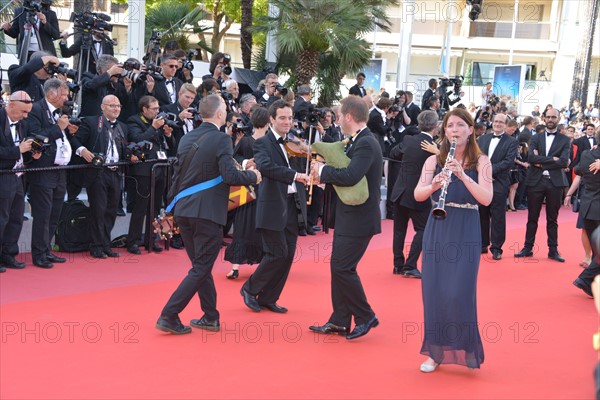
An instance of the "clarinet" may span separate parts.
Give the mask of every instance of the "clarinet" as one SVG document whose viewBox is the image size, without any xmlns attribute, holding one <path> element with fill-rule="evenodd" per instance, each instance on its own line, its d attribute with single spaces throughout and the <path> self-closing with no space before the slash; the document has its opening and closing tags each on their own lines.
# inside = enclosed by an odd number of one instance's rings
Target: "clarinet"
<svg viewBox="0 0 600 400">
<path fill-rule="evenodd" d="M 432 211 L 432 216 L 436 219 L 442 220 L 446 218 L 445 204 L 445 200 L 447 192 L 448 183 L 445 179 L 442 184 L 440 196 L 438 201 L 436 205 Z M 449 152 L 447 156 L 446 162 L 444 167 L 442 171 L 447 173 L 450 178 L 453 173 L 447 167 L 447 163 L 453 159 L 455 152 L 457 143 L 457 139 L 453 138 Z"/>
</svg>

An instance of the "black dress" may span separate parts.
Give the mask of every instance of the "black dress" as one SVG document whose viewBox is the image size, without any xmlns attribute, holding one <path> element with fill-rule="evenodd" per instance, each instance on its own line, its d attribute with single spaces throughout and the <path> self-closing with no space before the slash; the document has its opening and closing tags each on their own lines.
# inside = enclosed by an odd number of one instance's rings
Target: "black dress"
<svg viewBox="0 0 600 400">
<path fill-rule="evenodd" d="M 233 264 L 256 264 L 260 262 L 263 255 L 261 238 L 256 229 L 256 201 L 253 201 L 237 208 L 235 216 L 233 238 L 231 244 L 226 248 L 224 259 Z M 245 136 L 234 146 L 234 158 L 241 163 L 243 159 L 248 159 L 253 158 L 252 146 L 255 140 L 250 136 Z M 256 195 L 259 192 L 255 190 Z"/>
<path fill-rule="evenodd" d="M 453 175 L 446 197 L 446 218 L 442 220 L 435 219 L 430 215 L 423 236 L 422 283 L 425 329 L 421 353 L 430 357 L 437 363 L 464 365 L 471 368 L 478 368 L 485 359 L 477 322 L 476 289 L 481 247 L 481 236 L 478 210 L 473 208 L 460 208 L 447 204 L 452 203 L 463 205 L 478 205 L 476 201 L 460 180 Z M 466 174 L 477 182 L 477 170 L 465 170 Z M 431 196 L 437 201 L 440 191 Z M 436 173 L 440 171 L 439 165 Z"/>
</svg>

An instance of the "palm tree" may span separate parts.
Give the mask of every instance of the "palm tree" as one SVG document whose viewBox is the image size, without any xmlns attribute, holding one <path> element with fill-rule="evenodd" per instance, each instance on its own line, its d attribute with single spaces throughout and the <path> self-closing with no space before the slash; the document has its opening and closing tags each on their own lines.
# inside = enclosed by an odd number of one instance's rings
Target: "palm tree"
<svg viewBox="0 0 600 400">
<path fill-rule="evenodd" d="M 599 0 L 583 0 L 579 3 L 582 7 L 582 12 L 580 15 L 584 16 L 581 22 L 581 33 L 579 36 L 579 46 L 576 57 L 571 93 L 570 104 L 575 100 L 579 100 L 584 105 L 587 103 L 589 79 L 596 22 L 598 18 Z M 595 103 L 598 103 L 598 91 L 596 91 L 596 96 Z"/>
<path fill-rule="evenodd" d="M 291 73 L 291 80 L 295 85 L 310 84 L 311 80 L 322 72 L 319 82 L 328 87 L 322 90 L 326 95 L 327 103 L 336 98 L 338 89 L 328 86 L 338 84 L 346 73 L 355 72 L 368 63 L 370 56 L 370 45 L 361 37 L 377 27 L 383 30 L 389 31 L 390 21 L 385 12 L 386 7 L 397 4 L 397 0 L 274 0 L 270 2 L 279 9 L 279 16 L 261 18 L 254 27 L 257 32 L 277 31 L 275 35 L 278 46 L 280 67 L 289 68 Z M 326 71 L 321 67 L 327 67 Z"/>
<path fill-rule="evenodd" d="M 242 60 L 244 68 L 249 69 L 251 68 L 252 49 L 253 43 L 252 33 L 250 29 L 252 25 L 254 0 L 241 0 L 241 18 L 240 41 L 242 56 Z"/>
</svg>

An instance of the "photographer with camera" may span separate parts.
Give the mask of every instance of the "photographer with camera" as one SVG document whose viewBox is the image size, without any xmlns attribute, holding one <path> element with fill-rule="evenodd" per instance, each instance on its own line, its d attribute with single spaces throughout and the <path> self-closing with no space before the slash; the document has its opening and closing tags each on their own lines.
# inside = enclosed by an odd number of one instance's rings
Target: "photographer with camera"
<svg viewBox="0 0 600 400">
<path fill-rule="evenodd" d="M 257 91 L 253 93 L 258 103 L 262 105 L 267 107 L 275 101 L 281 99 L 281 97 L 287 93 L 287 89 L 280 85 L 278 80 L 278 76 L 273 73 L 266 74 L 264 86 L 260 86 Z"/>
<path fill-rule="evenodd" d="M 220 88 L 222 86 L 223 82 L 229 79 L 232 73 L 231 60 L 231 56 L 227 53 L 218 52 L 213 54 L 210 61 L 209 70 L 210 74 L 208 74 L 202 77 L 203 80 L 208 79 L 212 79 L 216 80 Z"/>
<path fill-rule="evenodd" d="M 254 95 L 249 93 L 246 93 L 241 96 L 239 104 L 239 109 L 243 124 L 247 126 L 251 124 L 251 117 L 250 115 L 252 107 L 257 104 L 256 99 Z"/>
<path fill-rule="evenodd" d="M 121 104 L 117 96 L 108 94 L 104 97 L 100 106 L 102 114 L 83 118 L 81 126 L 71 140 L 71 144 L 77 156 L 96 167 L 84 170 L 83 186 L 87 188 L 88 197 L 90 206 L 90 235 L 91 239 L 90 250 L 91 256 L 95 258 L 119 257 L 118 253 L 112 251 L 110 235 L 116 219 L 118 206 L 121 195 L 121 174 L 118 166 L 110 166 L 104 165 L 121 161 L 125 162 L 128 130 L 125 124 L 117 120 L 121 110 Z M 130 156 L 129 161 L 137 161 L 137 157 Z"/>
<path fill-rule="evenodd" d="M 373 132 L 380 145 L 383 155 L 388 155 L 386 149 L 389 149 L 390 140 L 388 136 L 389 134 L 389 123 L 387 120 L 387 113 L 393 103 L 391 99 L 383 97 L 381 97 L 375 106 L 370 112 L 367 124 L 368 128 Z"/>
<path fill-rule="evenodd" d="M 190 50 L 186 53 L 183 49 L 176 49 L 173 54 L 178 60 L 178 68 L 175 77 L 179 79 L 185 83 L 192 83 L 194 78 L 193 72 L 194 66 L 192 60 L 199 52 L 196 50 Z"/>
<path fill-rule="evenodd" d="M 51 78 L 46 81 L 44 85 L 45 98 L 35 102 L 27 119 L 31 133 L 35 135 L 34 143 L 47 138 L 47 146 L 42 146 L 35 151 L 41 151 L 41 157 L 30 162 L 26 167 L 33 168 L 63 166 L 68 164 L 71 158 L 72 150 L 69 140 L 70 136 L 76 132 L 78 127 L 69 122 L 70 115 L 64 112 L 63 108 L 68 100 L 69 90 L 65 82 L 55 78 Z M 29 185 L 29 200 L 33 218 L 31 243 L 33 264 L 42 268 L 52 268 L 54 263 L 63 263 L 67 260 L 51 253 L 51 241 L 58 224 L 66 190 L 67 170 L 47 170 L 49 171 L 27 173 L 27 181 Z"/>
<path fill-rule="evenodd" d="M 176 114 L 181 124 L 173 127 L 173 134 L 176 144 L 174 150 L 176 151 L 169 150 L 168 155 L 171 156 L 175 156 L 178 144 L 183 136 L 199 126 L 202 121 L 196 109 L 191 106 L 196 97 L 196 89 L 192 83 L 184 83 L 179 90 L 178 99 L 177 103 L 165 105 L 166 106 L 161 107 L 161 111 Z"/>
<path fill-rule="evenodd" d="M 481 108 L 485 108 L 493 97 L 495 97 L 495 96 L 492 91 L 492 82 L 487 82 L 481 92 Z"/>
<path fill-rule="evenodd" d="M 96 61 L 101 55 L 107 55 L 114 56 L 114 42 L 101 31 L 92 31 L 89 46 L 89 53 L 82 54 L 81 59 L 81 63 L 77 64 L 77 68 L 83 72 L 91 72 L 93 73 L 97 72 Z M 67 58 L 77 55 L 84 50 L 83 48 L 83 35 L 79 35 L 71 46 L 67 47 L 67 39 L 70 35 L 66 29 L 61 34 L 62 39 L 59 43 L 62 57 Z M 90 53 L 91 57 L 87 58 Z"/>
<path fill-rule="evenodd" d="M 237 101 L 239 94 L 239 86 L 237 82 L 233 79 L 229 79 L 222 83 L 222 90 L 221 94 L 227 105 L 228 112 L 239 112 L 239 107 Z"/>
<path fill-rule="evenodd" d="M 132 153 L 136 153 L 143 161 L 160 159 L 167 160 L 167 151 L 176 149 L 176 144 L 173 134 L 173 128 L 166 124 L 164 118 L 159 115 L 159 103 L 153 96 L 143 96 L 139 102 L 140 114 L 130 117 L 127 121 L 129 148 Z M 131 177 L 135 182 L 135 204 L 131 216 L 127 239 L 127 251 L 133 254 L 141 254 L 139 247 L 141 243 L 144 218 L 150 215 L 155 216 L 159 214 L 162 202 L 162 198 L 166 183 L 165 170 L 160 168 L 156 174 L 155 183 L 154 210 L 149 210 L 150 200 L 151 176 L 153 163 L 142 163 L 133 164 L 129 170 Z M 153 240 L 152 251 L 159 252 L 163 249 Z M 150 227 L 151 220 L 146 219 L 146 234 L 152 234 Z M 145 146 L 138 146 L 141 142 L 151 143 Z"/>
<path fill-rule="evenodd" d="M 23 65 L 11 65 L 8 70 L 8 75 L 10 87 L 10 92 L 14 93 L 21 90 L 26 92 L 34 102 L 44 98 L 43 85 L 45 81 L 53 76 L 53 73 L 48 71 L 50 65 L 58 66 L 60 63 L 57 57 L 51 55 L 46 52 L 40 51 L 31 55 L 29 62 Z M 61 77 L 65 80 L 67 78 Z"/>
<path fill-rule="evenodd" d="M 323 142 L 334 142 L 343 140 L 343 136 L 339 127 L 334 124 L 335 120 L 335 116 L 332 110 L 328 108 L 323 108 L 324 116 L 320 120 L 320 124 L 323 128 L 323 132 L 321 133 L 321 137 Z"/>
<path fill-rule="evenodd" d="M 21 49 L 25 35 L 25 25 L 30 23 L 35 31 L 32 31 L 29 42 L 27 61 L 30 60 L 33 53 L 39 51 L 45 51 L 56 57 L 56 52 L 53 41 L 60 38 L 60 32 L 56 13 L 50 9 L 53 0 L 43 0 L 39 3 L 31 0 L 25 0 L 22 7 L 16 8 L 15 13 L 16 17 L 10 22 L 6 22 L 2 24 L 2 28 L 5 34 L 13 38 L 17 39 L 18 54 L 21 54 Z M 21 60 L 22 65 L 25 61 Z"/>
<path fill-rule="evenodd" d="M 101 56 L 97 60 L 97 73 L 95 76 L 90 72 L 84 73 L 81 81 L 82 93 L 82 98 L 80 116 L 90 116 L 97 115 L 98 111 L 103 100 L 108 95 L 115 95 L 119 100 L 120 104 L 125 104 L 129 101 L 127 91 L 123 83 L 118 81 L 123 71 L 123 68 L 115 57 L 106 54 Z"/>
<path fill-rule="evenodd" d="M 5 268 L 25 269 L 25 263 L 18 262 L 15 258 L 19 252 L 18 242 L 22 227 L 24 207 L 24 183 L 21 171 L 13 174 L 0 174 L 0 185 L 3 194 L 0 198 L 0 272 L 5 272 Z M 0 170 L 23 168 L 24 164 L 24 158 L 31 154 L 33 139 L 26 139 L 28 128 L 26 118 L 31 110 L 33 101 L 25 91 L 12 92 L 6 108 L 0 109 L 0 123 L 2 127 L 2 133 L 0 137 Z M 42 155 L 31 155 L 35 159 Z"/>
</svg>

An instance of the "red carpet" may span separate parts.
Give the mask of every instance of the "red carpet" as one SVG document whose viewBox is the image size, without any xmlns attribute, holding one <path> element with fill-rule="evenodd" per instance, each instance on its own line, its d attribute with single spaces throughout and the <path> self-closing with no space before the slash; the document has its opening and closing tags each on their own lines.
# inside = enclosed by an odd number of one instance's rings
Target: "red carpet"
<svg viewBox="0 0 600 400">
<path fill-rule="evenodd" d="M 222 329 L 218 334 L 195 330 L 189 335 L 178 337 L 161 333 L 153 327 L 162 307 L 190 266 L 184 251 L 173 250 L 159 254 L 133 256 L 123 252 L 119 260 L 95 260 L 81 255 L 71 256 L 73 261 L 46 271 L 29 265 L 25 270 L 9 270 L 0 276 L 0 399 L 66 399 L 265 398 L 360 399 L 364 398 L 457 399 L 588 399 L 594 396 L 592 373 L 597 357 L 591 346 L 591 335 L 599 328 L 593 302 L 571 283 L 582 269 L 577 265 L 583 257 L 579 231 L 574 228 L 576 214 L 563 209 L 560 216 L 559 249 L 568 262 L 561 264 L 547 259 L 545 226 L 541 220 L 536 257 L 524 260 L 514 259 L 511 254 L 521 248 L 527 212 L 510 213 L 504 258 L 498 262 L 484 256 L 480 269 L 478 292 L 479 319 L 486 357 L 481 370 L 471 371 L 463 367 L 445 365 L 431 375 L 417 370 L 424 357 L 420 355 L 422 314 L 420 282 L 392 275 L 392 221 L 383 221 L 384 233 L 375 237 L 359 269 L 369 300 L 382 324 L 363 338 L 350 343 L 340 336 L 316 336 L 306 329 L 313 323 L 325 323 L 331 311 L 328 262 L 332 234 L 300 238 L 298 255 L 280 302 L 291 310 L 285 316 L 269 312 L 253 313 L 244 306 L 238 289 L 253 269 L 243 266 L 239 281 L 224 279 L 230 266 L 220 260 L 214 267 Z M 196 298 L 180 316 L 184 323 L 203 314 Z"/>
</svg>

